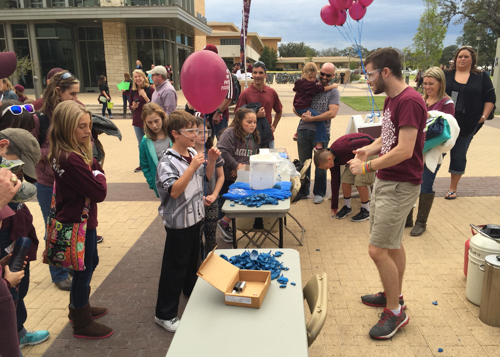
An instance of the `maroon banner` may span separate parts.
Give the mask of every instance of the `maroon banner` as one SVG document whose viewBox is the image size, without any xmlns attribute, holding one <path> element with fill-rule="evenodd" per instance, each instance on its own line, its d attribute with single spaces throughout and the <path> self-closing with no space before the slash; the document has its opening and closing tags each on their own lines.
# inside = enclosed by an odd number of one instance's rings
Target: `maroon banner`
<svg viewBox="0 0 500 357">
<path fill-rule="evenodd" d="M 251 0 L 243 0 L 242 21 L 240 40 L 240 51 L 241 67 L 243 71 L 246 67 L 246 65 L 244 56 L 245 46 L 247 39 L 248 28 L 248 24 L 250 9 Z"/>
</svg>

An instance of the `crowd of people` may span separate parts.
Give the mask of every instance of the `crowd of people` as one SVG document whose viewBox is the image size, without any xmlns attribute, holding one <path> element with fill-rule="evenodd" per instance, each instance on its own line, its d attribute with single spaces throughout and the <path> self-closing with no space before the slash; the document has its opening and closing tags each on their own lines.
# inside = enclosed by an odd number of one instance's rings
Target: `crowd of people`
<svg viewBox="0 0 500 357">
<path fill-rule="evenodd" d="M 340 93 L 333 81 L 336 67 L 326 62 L 319 70 L 314 63 L 305 64 L 301 78 L 295 85 L 294 113 L 300 118 L 296 135 L 299 160 L 314 159 L 315 177 L 313 192 L 315 204 L 321 204 L 326 196 L 327 170 L 331 172 L 331 213 L 340 220 L 352 213 L 352 185 L 356 186 L 361 202 L 360 211 L 350 219 L 354 222 L 370 220 L 369 254 L 380 274 L 384 291 L 360 297 L 364 305 L 385 307 L 379 321 L 369 332 L 373 338 L 388 339 L 408 323 L 402 288 L 406 259 L 402 239 L 404 227 L 413 227 L 410 234 L 415 237 L 424 234 L 434 198 L 433 184 L 445 154 L 449 151 L 451 180 L 446 199 L 456 199 L 459 180 L 465 171 L 467 151 L 472 139 L 492 112 L 496 98 L 490 78 L 476 68 L 476 55 L 470 47 L 462 47 L 454 55 L 454 69 L 446 72 L 435 66 L 422 73 L 423 97 L 404 82 L 400 55 L 391 48 L 379 49 L 365 59 L 366 79 L 374 94 L 387 93 L 383 111 L 381 137 L 374 138 L 362 133 L 348 134 L 335 139 L 329 147 L 330 128 L 340 108 Z M 24 94 L 24 88 L 14 88 L 7 78 L 9 65 L 0 70 L 3 88 L 0 106 L 0 274 L 0 310 L 5 317 L 0 334 L 9 342 L 1 344 L 0 355 L 20 356 L 20 347 L 41 343 L 49 337 L 48 331 L 28 331 L 24 326 L 28 312 L 24 302 L 29 286 L 30 264 L 36 257 L 38 243 L 31 212 L 24 203 L 36 195 L 44 220 L 62 225 L 85 223 L 87 228 L 77 232 L 85 248 L 82 269 L 54 263 L 58 259 L 67 263 L 67 257 L 49 257 L 56 244 L 50 224 L 46 225 L 44 262 L 48 262 L 52 281 L 59 289 L 69 291 L 69 319 L 73 324 L 73 337 L 96 339 L 110 337 L 114 330 L 94 320 L 107 314 L 107 308 L 89 305 L 90 281 L 99 261 L 97 244 L 104 238 L 97 235 L 98 213 L 96 204 L 105 200 L 107 187 L 102 158 L 96 159 L 93 147 L 99 141 L 93 132 L 92 114 L 77 98 L 81 82 L 68 71 L 57 67 L 49 72 L 43 98 L 29 104 Z M 181 321 L 177 315 L 180 292 L 189 297 L 195 284 L 200 254 L 202 259 L 215 247 L 216 229 L 220 230 L 223 241 L 232 242 L 231 220 L 221 210 L 224 200 L 222 196 L 236 179 L 237 173 L 260 148 L 275 148 L 274 134 L 282 117 L 283 107 L 277 92 L 266 84 L 266 65 L 259 61 L 248 66 L 254 82 L 237 97 L 232 79 L 226 97 L 213 113 L 200 113 L 188 103 L 185 110 L 177 110 L 177 94 L 170 81 L 170 73 L 164 66 L 155 66 L 145 73 L 139 60 L 132 75 L 123 74 L 131 88 L 122 91 L 124 116 L 130 108 L 139 151 L 139 168 L 149 186 L 160 200 L 159 213 L 167 230 L 154 321 L 169 332 L 175 332 Z M 8 248 L 20 237 L 28 237 L 33 242 L 21 272 L 10 272 Z M 436 145 L 426 141 L 425 129 L 430 130 L 437 117 L 446 122 L 450 136 Z M 99 78 L 99 96 L 104 117 L 111 98 L 105 75 Z M 229 123 L 228 106 L 236 100 L 234 119 Z M 9 53 L 2 54 L 2 61 L 16 61 Z M 343 192 L 343 207 L 339 210 L 339 188 Z M 204 49 L 218 53 L 215 45 L 207 45 Z M 418 200 L 415 224 L 413 209 Z"/>
</svg>

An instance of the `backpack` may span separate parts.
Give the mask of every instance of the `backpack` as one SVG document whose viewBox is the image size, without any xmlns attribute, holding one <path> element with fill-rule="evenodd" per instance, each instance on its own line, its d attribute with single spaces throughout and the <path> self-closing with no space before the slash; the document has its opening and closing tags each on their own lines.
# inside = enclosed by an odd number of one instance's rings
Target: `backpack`
<svg viewBox="0 0 500 357">
<path fill-rule="evenodd" d="M 48 130 L 50 126 L 50 119 L 44 114 L 40 112 L 36 112 L 35 114 L 36 114 L 39 120 L 39 124 L 40 126 L 39 131 L 38 140 L 40 147 L 45 143 L 47 136 Z"/>
<path fill-rule="evenodd" d="M 241 86 L 235 74 L 231 74 L 232 78 L 233 86 L 233 91 L 234 95 L 231 104 L 236 104 L 241 93 Z"/>
</svg>

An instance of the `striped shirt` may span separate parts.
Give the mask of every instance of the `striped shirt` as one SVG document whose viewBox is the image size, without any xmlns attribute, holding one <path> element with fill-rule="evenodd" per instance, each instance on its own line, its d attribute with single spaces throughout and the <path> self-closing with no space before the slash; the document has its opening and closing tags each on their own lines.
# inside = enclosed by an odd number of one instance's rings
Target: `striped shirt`
<svg viewBox="0 0 500 357">
<path fill-rule="evenodd" d="M 185 189 L 176 200 L 170 196 L 170 191 L 175 182 L 185 173 L 190 164 L 176 151 L 171 148 L 165 152 L 157 167 L 156 185 L 161 201 L 158 211 L 163 220 L 164 225 L 169 229 L 182 229 L 190 227 L 196 224 L 204 218 L 205 212 L 203 202 L 203 191 L 204 167 L 202 164 L 193 176 Z M 192 148 L 188 148 L 189 156 L 194 157 L 198 153 Z"/>
</svg>

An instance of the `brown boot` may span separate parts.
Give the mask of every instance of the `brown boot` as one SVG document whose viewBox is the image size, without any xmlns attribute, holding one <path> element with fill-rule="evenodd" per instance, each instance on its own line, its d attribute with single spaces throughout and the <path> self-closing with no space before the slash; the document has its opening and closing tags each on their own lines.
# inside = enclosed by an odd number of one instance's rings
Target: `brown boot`
<svg viewBox="0 0 500 357">
<path fill-rule="evenodd" d="M 421 193 L 419 197 L 419 201 L 417 217 L 416 221 L 415 226 L 410 233 L 411 236 L 421 236 L 425 232 L 426 228 L 426 224 L 433 202 L 435 194 L 433 193 Z"/>
<path fill-rule="evenodd" d="M 405 227 L 413 227 L 413 207 L 407 217 L 405 225 Z"/>
<path fill-rule="evenodd" d="M 91 306 L 90 308 L 91 314 L 93 319 L 99 318 L 107 314 L 108 313 L 108 309 L 103 307 L 99 307 Z M 71 309 L 68 315 L 68 317 L 70 322 L 74 322 L 73 321 L 71 314 Z M 88 295 L 90 299 L 91 288 L 89 285 L 89 291 Z M 74 303 L 73 302 L 70 293 L 70 304 Z"/>
<path fill-rule="evenodd" d="M 110 328 L 93 320 L 90 311 L 90 305 L 88 304 L 83 307 L 78 309 L 72 308 L 72 305 L 69 306 L 70 314 L 72 317 L 74 322 L 73 329 L 74 332 L 73 335 L 76 338 L 101 339 L 109 337 L 113 334 L 113 330 Z"/>
</svg>

